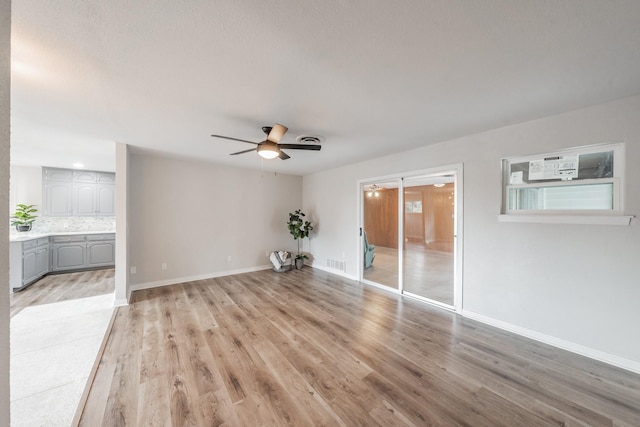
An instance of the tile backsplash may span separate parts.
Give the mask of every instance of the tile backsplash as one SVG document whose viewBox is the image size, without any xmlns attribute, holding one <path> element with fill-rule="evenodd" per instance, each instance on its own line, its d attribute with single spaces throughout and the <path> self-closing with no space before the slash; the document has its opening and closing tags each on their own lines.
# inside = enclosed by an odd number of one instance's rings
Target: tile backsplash
<svg viewBox="0 0 640 427">
<path fill-rule="evenodd" d="M 32 232 L 37 233 L 68 232 L 95 231 L 107 231 L 111 232 L 115 231 L 115 217 L 47 217 L 39 216 L 33 224 Z M 20 234 L 15 227 L 10 227 L 10 235 L 15 235 Z"/>
</svg>

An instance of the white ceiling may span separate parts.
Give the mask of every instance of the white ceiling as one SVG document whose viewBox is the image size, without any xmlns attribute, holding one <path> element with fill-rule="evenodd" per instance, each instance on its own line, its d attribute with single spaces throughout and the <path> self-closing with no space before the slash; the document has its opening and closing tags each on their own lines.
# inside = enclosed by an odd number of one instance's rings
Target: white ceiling
<svg viewBox="0 0 640 427">
<path fill-rule="evenodd" d="M 68 167 L 80 160 L 89 169 L 114 170 L 114 141 L 130 144 L 134 150 L 151 150 L 227 164 L 302 175 L 482 131 L 640 93 L 640 0 L 512 0 L 496 1 L 440 0 L 336 0 L 314 1 L 288 0 L 145 1 L 117 0 L 14 0 L 12 28 L 12 163 Z M 227 154 L 250 148 L 248 144 L 211 138 L 214 133 L 255 141 L 264 139 L 260 127 L 278 122 L 290 127 L 282 142 L 293 143 L 298 135 L 320 135 L 326 138 L 321 152 L 289 150 L 290 160 L 261 161 L 255 152 L 234 157 Z"/>
</svg>

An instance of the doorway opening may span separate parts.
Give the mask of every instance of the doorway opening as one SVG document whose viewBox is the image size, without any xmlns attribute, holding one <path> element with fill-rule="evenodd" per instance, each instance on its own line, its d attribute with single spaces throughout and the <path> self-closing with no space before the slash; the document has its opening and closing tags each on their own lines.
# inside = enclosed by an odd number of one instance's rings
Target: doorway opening
<svg viewBox="0 0 640 427">
<path fill-rule="evenodd" d="M 396 292 L 453 310 L 460 311 L 462 299 L 461 263 L 462 199 L 462 165 L 402 174 L 397 176 L 372 178 L 359 182 L 361 239 L 360 246 L 362 254 L 359 277 L 362 282 Z"/>
</svg>

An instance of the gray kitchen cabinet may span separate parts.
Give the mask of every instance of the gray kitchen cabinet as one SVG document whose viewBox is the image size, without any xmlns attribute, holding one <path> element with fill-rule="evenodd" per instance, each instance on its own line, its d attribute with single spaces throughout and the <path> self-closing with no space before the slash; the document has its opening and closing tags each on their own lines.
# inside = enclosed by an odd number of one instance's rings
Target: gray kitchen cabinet
<svg viewBox="0 0 640 427">
<path fill-rule="evenodd" d="M 87 183 L 83 184 L 73 184 L 73 194 L 74 198 L 73 205 L 73 216 L 96 216 L 96 192 L 95 183 Z"/>
<path fill-rule="evenodd" d="M 115 216 L 115 185 L 107 183 L 97 183 L 96 186 L 95 197 L 96 195 L 96 216 Z"/>
<path fill-rule="evenodd" d="M 86 261 L 87 267 L 94 267 L 114 265 L 115 263 L 115 240 L 105 241 L 87 242 L 87 257 Z"/>
<path fill-rule="evenodd" d="M 38 245 L 36 251 L 36 264 L 37 276 L 41 277 L 48 273 L 50 268 L 50 266 L 49 237 L 38 239 Z"/>
<path fill-rule="evenodd" d="M 43 180 L 48 181 L 58 181 L 73 182 L 74 175 L 73 174 L 74 171 L 69 169 L 53 168 L 47 167 L 43 167 Z"/>
<path fill-rule="evenodd" d="M 85 267 L 86 235 L 67 235 L 65 236 L 53 236 L 50 238 L 51 242 L 51 271 L 60 271 L 81 269 Z"/>
<path fill-rule="evenodd" d="M 19 242 L 10 242 L 10 289 L 20 289 L 32 283 L 49 272 L 49 237 L 35 239 Z"/>
<path fill-rule="evenodd" d="M 73 179 L 75 183 L 92 183 L 96 182 L 96 176 L 97 172 L 91 171 L 78 170 L 74 170 L 73 173 Z"/>
<path fill-rule="evenodd" d="M 52 245 L 52 271 L 60 271 L 81 269 L 85 267 L 85 260 L 86 242 L 70 242 L 68 243 L 57 243 Z"/>
<path fill-rule="evenodd" d="M 73 207 L 72 203 L 73 195 L 73 182 L 55 181 L 45 181 L 43 188 L 44 216 L 68 217 L 73 215 Z"/>
<path fill-rule="evenodd" d="M 97 172 L 96 177 L 96 181 L 97 183 L 106 184 L 114 184 L 115 186 L 115 175 L 114 173 L 102 172 Z"/>
<path fill-rule="evenodd" d="M 77 235 L 61 236 L 52 236 L 52 271 L 79 270 L 89 268 L 109 266 L 115 265 L 115 233 L 106 233 L 102 234 Z"/>
<path fill-rule="evenodd" d="M 115 266 L 115 233 L 98 233 L 96 234 L 82 234 L 58 235 L 22 241 L 11 241 L 9 246 L 10 252 L 9 286 L 10 290 L 17 291 L 22 290 L 48 273 L 74 271 Z"/>
<path fill-rule="evenodd" d="M 85 184 L 74 184 L 74 201 L 73 216 L 115 216 L 115 186 L 112 184 L 83 183 Z"/>
<path fill-rule="evenodd" d="M 62 216 L 66 217 L 77 216 L 115 216 L 115 174 L 109 172 L 83 171 L 43 167 L 44 216 Z"/>
<path fill-rule="evenodd" d="M 23 252 L 22 263 L 22 286 L 32 281 L 38 277 L 37 270 L 37 247 Z"/>
</svg>

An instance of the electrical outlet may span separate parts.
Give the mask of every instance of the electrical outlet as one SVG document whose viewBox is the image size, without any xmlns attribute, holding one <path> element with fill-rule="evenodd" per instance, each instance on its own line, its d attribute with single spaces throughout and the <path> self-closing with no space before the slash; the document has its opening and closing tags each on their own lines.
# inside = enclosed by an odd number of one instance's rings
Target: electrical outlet
<svg viewBox="0 0 640 427">
<path fill-rule="evenodd" d="M 268 257 L 270 256 L 270 253 L 267 249 L 265 252 L 265 256 Z"/>
<path fill-rule="evenodd" d="M 230 262 L 231 262 L 232 258 L 230 255 L 227 257 L 227 261 Z"/>
<path fill-rule="evenodd" d="M 161 265 L 161 269 L 163 270 L 167 270 L 167 265 L 166 263 L 162 263 Z"/>
<path fill-rule="evenodd" d="M 130 267 L 130 274 L 135 275 L 137 271 L 137 268 L 135 266 L 131 266 L 133 267 Z"/>
</svg>

